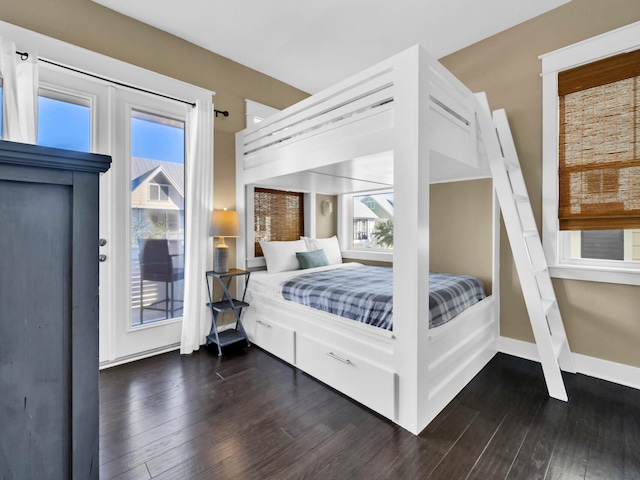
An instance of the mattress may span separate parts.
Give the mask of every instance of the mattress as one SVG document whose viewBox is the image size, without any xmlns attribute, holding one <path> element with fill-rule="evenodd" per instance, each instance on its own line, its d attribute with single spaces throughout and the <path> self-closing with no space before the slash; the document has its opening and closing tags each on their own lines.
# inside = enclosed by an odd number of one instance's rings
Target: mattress
<svg viewBox="0 0 640 480">
<path fill-rule="evenodd" d="M 274 274 L 251 275 L 252 289 L 256 294 L 274 296 L 332 314 L 392 331 L 393 327 L 393 268 L 367 266 L 355 263 L 346 263 L 332 266 Z M 431 328 L 445 324 L 467 308 L 486 297 L 481 281 L 474 277 L 463 275 L 454 275 L 431 272 L 429 279 L 430 286 L 429 299 L 429 324 Z"/>
</svg>

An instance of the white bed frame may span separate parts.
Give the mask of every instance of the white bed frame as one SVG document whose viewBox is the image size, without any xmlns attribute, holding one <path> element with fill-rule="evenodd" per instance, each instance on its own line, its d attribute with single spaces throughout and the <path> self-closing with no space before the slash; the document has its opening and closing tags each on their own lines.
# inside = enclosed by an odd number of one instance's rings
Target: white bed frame
<svg viewBox="0 0 640 480">
<path fill-rule="evenodd" d="M 417 45 L 355 76 L 278 113 L 259 124 L 236 134 L 237 209 L 246 222 L 241 227 L 241 237 L 247 240 L 237 244 L 237 266 L 254 267 L 260 260 L 252 258 L 253 240 L 253 186 L 261 186 L 335 195 L 394 187 L 394 330 L 390 332 L 319 312 L 272 298 L 255 301 L 245 310 L 243 323 L 252 342 L 386 417 L 417 435 L 496 354 L 499 331 L 499 210 L 494 196 L 493 207 L 492 252 L 478 252 L 492 257 L 492 294 L 442 327 L 428 329 L 428 286 L 429 256 L 429 184 L 492 177 L 477 132 L 473 94 L 447 70 Z M 313 235 L 315 207 L 306 210 L 311 213 L 307 234 Z"/>
</svg>

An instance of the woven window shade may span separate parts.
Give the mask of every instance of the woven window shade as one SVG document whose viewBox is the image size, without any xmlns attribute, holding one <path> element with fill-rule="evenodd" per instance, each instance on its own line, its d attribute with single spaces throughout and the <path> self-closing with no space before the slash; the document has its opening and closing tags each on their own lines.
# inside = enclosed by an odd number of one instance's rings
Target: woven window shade
<svg viewBox="0 0 640 480">
<path fill-rule="evenodd" d="M 640 118 L 640 51 L 619 55 L 560 73 L 558 77 L 558 90 L 560 102 L 559 174 L 559 221 L 561 230 L 598 230 L 640 228 Z"/>
<path fill-rule="evenodd" d="M 299 240 L 304 233 L 304 193 L 292 192 L 260 188 L 254 188 L 254 222 L 255 244 L 255 257 L 264 256 L 259 241 L 284 241 Z"/>
</svg>

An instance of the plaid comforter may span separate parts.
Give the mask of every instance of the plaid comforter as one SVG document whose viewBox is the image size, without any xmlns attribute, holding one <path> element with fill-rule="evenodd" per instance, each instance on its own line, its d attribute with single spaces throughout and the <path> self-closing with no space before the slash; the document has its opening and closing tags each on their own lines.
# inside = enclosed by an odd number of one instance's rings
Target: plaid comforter
<svg viewBox="0 0 640 480">
<path fill-rule="evenodd" d="M 282 294 L 284 298 L 316 309 L 389 330 L 393 330 L 392 269 L 386 267 L 358 266 L 358 267 L 319 271 L 299 275 L 285 282 L 282 286 Z M 429 298 L 430 318 L 430 328 L 444 324 L 470 306 L 483 299 L 485 295 L 482 284 L 478 279 L 471 276 L 430 273 L 430 294 Z"/>
</svg>

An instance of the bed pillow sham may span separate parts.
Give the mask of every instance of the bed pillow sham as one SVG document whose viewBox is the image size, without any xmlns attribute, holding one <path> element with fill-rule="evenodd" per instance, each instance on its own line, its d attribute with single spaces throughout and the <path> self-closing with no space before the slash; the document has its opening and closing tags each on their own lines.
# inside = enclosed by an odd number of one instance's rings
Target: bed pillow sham
<svg viewBox="0 0 640 480">
<path fill-rule="evenodd" d="M 294 241 L 260 241 L 260 243 L 267 266 L 268 273 L 277 273 L 285 271 L 296 270 L 300 269 L 300 265 L 295 252 L 306 252 L 308 250 L 305 240 L 296 240 Z"/>
<path fill-rule="evenodd" d="M 300 269 L 305 269 L 325 266 L 329 265 L 327 257 L 323 249 L 319 249 L 321 250 L 317 250 L 306 252 L 295 252 L 300 265 Z"/>
<path fill-rule="evenodd" d="M 321 238 L 301 237 L 306 243 L 307 251 L 323 250 L 328 260 L 329 265 L 340 264 L 342 263 L 342 256 L 337 237 L 335 235 L 329 238 Z"/>
</svg>

